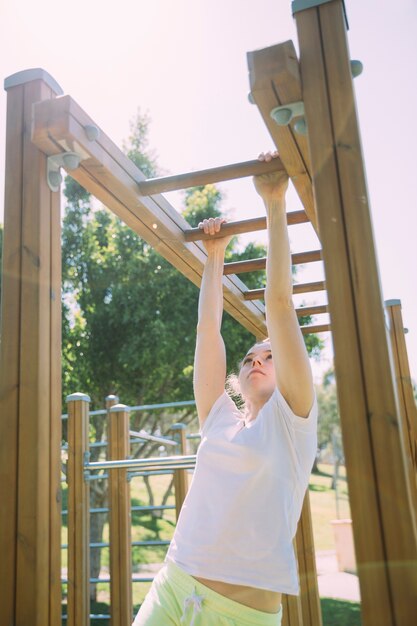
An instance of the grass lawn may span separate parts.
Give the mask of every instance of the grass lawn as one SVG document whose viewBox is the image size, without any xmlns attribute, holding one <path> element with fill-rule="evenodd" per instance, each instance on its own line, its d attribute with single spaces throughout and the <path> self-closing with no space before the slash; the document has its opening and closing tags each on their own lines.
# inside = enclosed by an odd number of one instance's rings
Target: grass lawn
<svg viewBox="0 0 417 626">
<path fill-rule="evenodd" d="M 331 466 L 319 465 L 320 473 L 312 475 L 309 488 L 312 512 L 316 551 L 335 550 L 331 520 L 336 519 L 336 500 L 334 490 L 330 490 L 332 474 Z M 175 527 L 175 510 L 165 511 L 162 519 L 143 512 L 132 512 L 132 541 L 161 540 L 170 540 Z M 326 598 L 321 598 L 323 618 L 323 626 L 360 626 L 360 607 L 358 603 Z M 132 551 L 133 573 L 146 572 L 147 564 L 162 563 L 168 546 L 150 546 L 148 547 L 133 547 Z M 109 584 L 97 584 L 97 603 L 93 604 L 91 611 L 94 614 L 109 614 Z M 338 490 L 339 496 L 339 518 L 350 518 L 350 513 L 344 468 L 341 468 Z M 131 482 L 132 505 L 149 505 L 147 492 L 142 478 L 134 478 Z M 150 477 L 156 504 L 160 504 L 162 496 L 171 480 L 169 474 Z M 133 584 L 133 602 L 136 612 L 149 589 L 150 583 L 137 583 Z M 102 566 L 107 568 L 109 563 L 109 551 L 105 548 L 102 555 Z M 107 621 L 101 620 L 92 620 L 92 626 L 102 626 Z M 67 543 L 67 529 L 63 525 L 62 542 Z M 66 567 L 67 551 L 63 550 L 63 567 Z M 104 540 L 108 541 L 108 524 L 104 530 Z M 166 504 L 176 504 L 172 494 Z"/>
<path fill-rule="evenodd" d="M 332 467 L 327 465 L 319 465 L 320 473 L 312 475 L 309 486 L 310 501 L 311 505 L 315 546 L 315 551 L 335 550 L 332 527 L 330 522 L 337 518 L 335 491 L 330 489 L 332 480 Z M 339 518 L 342 519 L 350 518 L 350 511 L 346 481 L 346 474 L 344 468 L 341 468 L 338 484 L 339 504 Z"/>
</svg>

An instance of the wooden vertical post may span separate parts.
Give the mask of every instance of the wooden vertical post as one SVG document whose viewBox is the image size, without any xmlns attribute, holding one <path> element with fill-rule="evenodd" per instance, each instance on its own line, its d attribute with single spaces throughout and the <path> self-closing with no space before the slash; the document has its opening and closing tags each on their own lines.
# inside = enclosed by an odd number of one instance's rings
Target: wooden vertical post
<svg viewBox="0 0 417 626">
<path fill-rule="evenodd" d="M 110 572 L 111 620 L 112 626 L 130 626 L 133 618 L 132 582 L 131 547 L 131 511 L 130 486 L 127 477 L 127 470 L 121 468 L 109 470 L 110 540 Z M 129 428 L 129 408 L 122 404 L 115 404 L 109 408 L 108 449 L 108 460 L 118 460 L 128 458 L 130 451 Z"/>
<path fill-rule="evenodd" d="M 174 487 L 175 491 L 176 513 L 177 519 L 178 519 L 182 506 L 188 491 L 188 477 L 187 470 L 177 469 L 174 472 Z M 187 455 L 187 449 L 186 428 L 185 424 L 179 423 L 174 423 L 171 428 L 175 437 L 179 436 L 180 455 Z"/>
<path fill-rule="evenodd" d="M 404 626 L 414 624 L 417 611 L 417 532 L 411 505 L 409 477 L 405 467 L 402 451 L 398 403 L 392 373 L 372 230 L 352 83 L 343 4 L 341 0 L 316 3 L 312 0 L 295 12 L 300 50 L 300 63 L 315 197 L 325 268 L 332 327 L 339 401 L 362 604 L 363 625 Z M 293 6 L 306 4 L 296 1 Z"/>
<path fill-rule="evenodd" d="M 416 485 L 417 473 L 417 409 L 413 389 L 409 366 L 401 308 L 401 300 L 387 300 L 385 304 L 389 325 L 390 340 L 399 400 L 402 423 L 402 433 L 404 437 L 404 447 L 406 462 L 410 476 L 410 481 Z M 417 516 L 417 506 L 415 501 L 414 511 Z"/>
<path fill-rule="evenodd" d="M 90 595 L 89 591 L 90 581 L 90 492 L 89 481 L 85 479 L 84 464 L 89 456 L 89 396 L 81 393 L 76 393 L 67 397 L 68 407 L 68 463 L 67 470 L 68 492 L 68 587 L 67 626 L 90 626 Z"/>
<path fill-rule="evenodd" d="M 322 626 L 322 618 L 315 559 L 314 542 L 311 512 L 309 493 L 308 490 L 305 496 L 300 520 L 298 526 L 296 537 L 297 558 L 300 583 L 300 597 L 303 620 L 303 626 Z"/>
<path fill-rule="evenodd" d="M 289 595 L 283 594 L 282 599 L 283 616 L 282 619 L 282 626 L 303 626 L 303 618 L 301 601 L 300 596 Z"/>
<path fill-rule="evenodd" d="M 61 333 L 60 258 L 60 231 L 59 194 L 53 194 L 46 184 L 46 157 L 31 143 L 32 103 L 52 98 L 63 92 L 52 77 L 40 68 L 17 73 L 4 80 L 8 99 L 7 110 L 5 196 L 1 329 L 0 388 L 0 482 L 7 487 L 4 491 L 0 508 L 0 607 L 0 624 L 22 626 L 30 623 L 34 626 L 54 626 L 60 622 L 61 607 L 60 561 L 61 525 L 60 490 L 61 388 L 60 337 Z"/>
</svg>

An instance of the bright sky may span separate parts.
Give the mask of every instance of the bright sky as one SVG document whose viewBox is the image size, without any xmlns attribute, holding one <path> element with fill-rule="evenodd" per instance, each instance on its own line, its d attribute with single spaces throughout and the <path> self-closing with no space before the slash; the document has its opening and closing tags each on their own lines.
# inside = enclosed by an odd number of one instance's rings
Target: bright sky
<svg viewBox="0 0 417 626">
<path fill-rule="evenodd" d="M 99 0 L 77 0 L 61 5 L 49 0 L 7 2 L 0 0 L 0 75 L 4 78 L 20 70 L 37 67 L 47 70 L 119 146 L 129 133 L 129 122 L 139 107 L 151 117 L 150 144 L 156 151 L 160 166 L 168 173 L 177 173 L 250 159 L 272 144 L 257 109 L 246 100 L 249 89 L 246 52 L 291 39 L 298 47 L 290 0 L 155 0 L 150 2 L 121 0 L 107 5 Z M 402 304 L 412 376 L 417 380 L 417 302 L 415 273 L 417 269 L 417 211 L 415 196 L 415 144 L 417 137 L 417 3 L 413 0 L 346 0 L 351 57 L 363 61 L 364 71 L 355 84 L 384 299 L 400 299 Z M 227 196 L 224 205 L 238 219 L 262 214 L 263 209 L 248 180 L 220 186 Z M 0 94 L 0 220 L 3 213 L 4 149 L 6 93 Z M 291 237 L 294 251 L 313 249 L 317 243 L 304 227 L 293 227 Z M 321 279 L 320 269 L 311 267 L 299 275 L 300 282 Z M 300 209 L 296 195 L 291 192 L 288 199 L 290 209 Z M 174 194 L 169 196 L 175 206 L 180 207 L 180 196 Z"/>
</svg>

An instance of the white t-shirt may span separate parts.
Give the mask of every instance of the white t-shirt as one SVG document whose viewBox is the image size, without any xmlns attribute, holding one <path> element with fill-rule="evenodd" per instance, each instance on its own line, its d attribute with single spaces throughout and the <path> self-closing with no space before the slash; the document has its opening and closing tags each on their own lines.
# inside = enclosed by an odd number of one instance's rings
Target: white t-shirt
<svg viewBox="0 0 417 626">
<path fill-rule="evenodd" d="M 308 418 L 297 417 L 291 410 L 277 388 L 254 420 L 245 426 L 241 413 L 225 391 L 215 402 L 202 428 L 194 475 L 180 514 L 175 532 L 166 559 L 173 561 L 190 575 L 215 580 L 296 595 L 299 588 L 293 541 L 317 447 L 317 404 L 315 399 Z"/>
</svg>

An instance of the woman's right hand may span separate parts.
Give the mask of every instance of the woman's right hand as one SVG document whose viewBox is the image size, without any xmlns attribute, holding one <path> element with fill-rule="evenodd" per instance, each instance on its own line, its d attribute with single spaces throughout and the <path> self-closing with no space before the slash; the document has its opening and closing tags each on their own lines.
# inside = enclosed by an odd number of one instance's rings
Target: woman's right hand
<svg viewBox="0 0 417 626">
<path fill-rule="evenodd" d="M 232 235 L 226 235 L 222 237 L 206 239 L 202 240 L 208 254 L 209 255 L 218 250 L 224 254 L 225 251 L 232 238 Z M 217 217 L 215 218 L 208 218 L 199 223 L 198 226 L 206 234 L 213 235 L 221 231 L 222 224 L 226 222 L 226 219 L 221 217 Z"/>
</svg>

